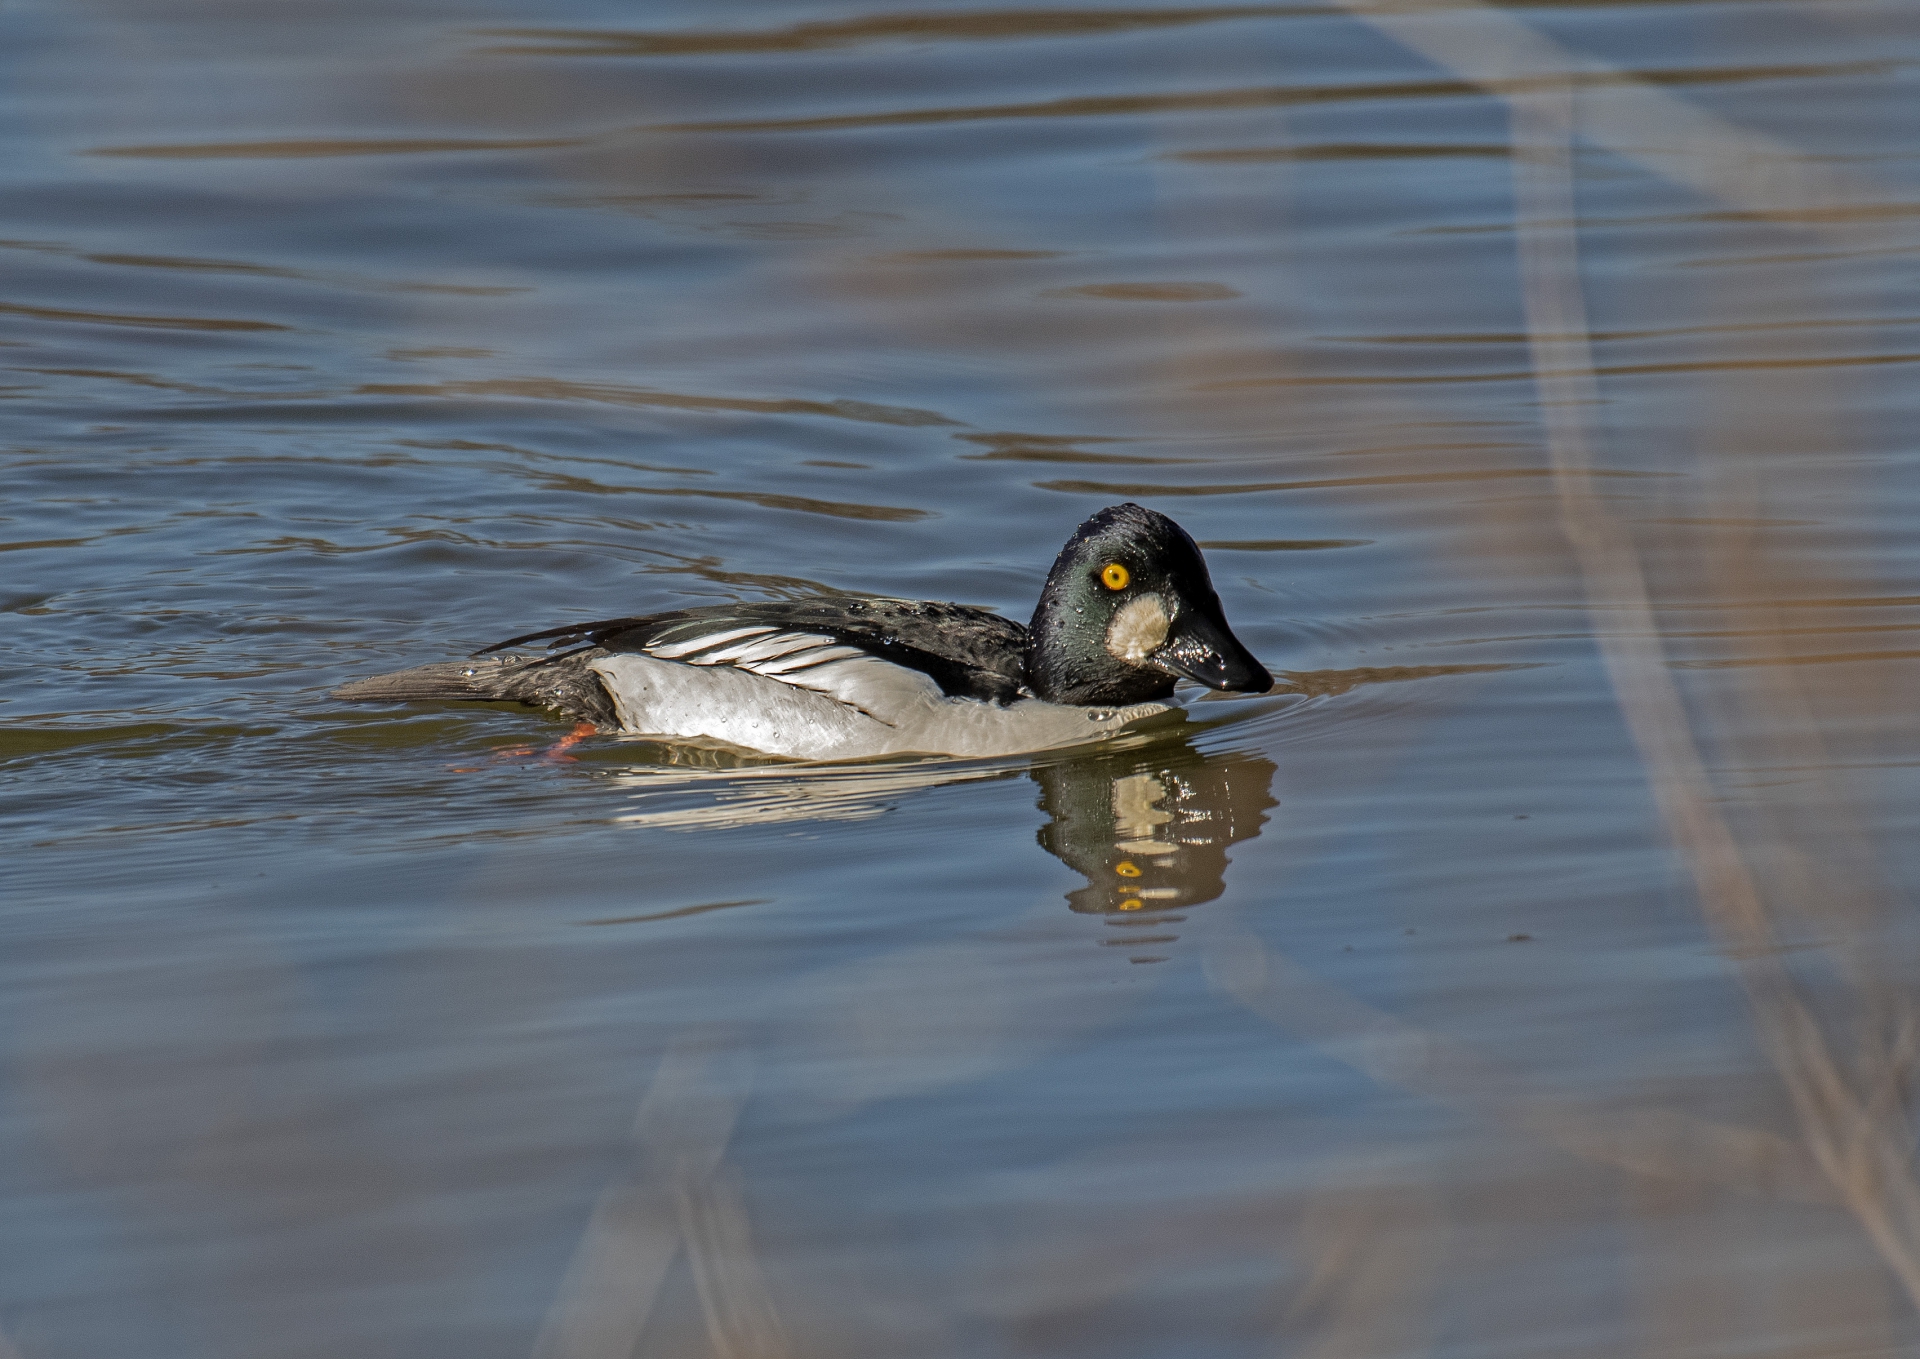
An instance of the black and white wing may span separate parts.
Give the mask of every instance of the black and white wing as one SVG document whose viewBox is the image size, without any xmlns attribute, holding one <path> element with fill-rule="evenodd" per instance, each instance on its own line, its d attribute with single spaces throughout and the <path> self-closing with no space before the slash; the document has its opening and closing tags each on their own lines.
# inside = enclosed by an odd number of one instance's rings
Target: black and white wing
<svg viewBox="0 0 1920 1359">
<path fill-rule="evenodd" d="M 859 689 L 860 661 L 902 668 L 926 676 L 947 696 L 1006 703 L 1028 694 L 1023 684 L 1027 629 L 988 611 L 960 605 L 885 599 L 831 597 L 804 601 L 775 601 L 715 606 L 637 618 L 604 620 L 515 637 L 488 651 L 544 640 L 550 648 L 615 655 L 638 653 L 695 666 L 728 666 L 854 701 L 850 689 Z"/>
</svg>

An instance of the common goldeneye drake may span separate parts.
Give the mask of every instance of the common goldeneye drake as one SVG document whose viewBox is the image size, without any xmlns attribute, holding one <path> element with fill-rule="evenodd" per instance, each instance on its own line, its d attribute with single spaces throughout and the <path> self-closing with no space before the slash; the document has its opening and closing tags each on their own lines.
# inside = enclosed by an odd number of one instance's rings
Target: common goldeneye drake
<svg viewBox="0 0 1920 1359">
<path fill-rule="evenodd" d="M 349 683 L 333 691 L 336 698 L 367 701 L 512 700 L 545 707 L 605 729 L 672 739 L 713 741 L 790 759 L 840 760 L 903 754 L 1008 755 L 1102 739 L 1163 711 L 1180 677 L 1220 690 L 1264 693 L 1273 677 L 1232 634 L 1195 541 L 1167 516 L 1131 503 L 1103 509 L 1083 523 L 1061 551 L 1046 580 L 1030 628 L 980 608 L 957 604 L 843 596 L 719 605 L 570 625 L 517 636 L 460 661 L 433 664 Z M 548 654 L 513 654 L 510 649 L 541 641 Z"/>
</svg>

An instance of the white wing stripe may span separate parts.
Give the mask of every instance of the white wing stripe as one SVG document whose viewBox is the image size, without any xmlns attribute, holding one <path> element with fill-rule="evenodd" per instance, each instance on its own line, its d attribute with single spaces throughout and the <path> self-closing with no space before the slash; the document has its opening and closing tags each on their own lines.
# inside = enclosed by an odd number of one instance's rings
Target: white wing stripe
<svg viewBox="0 0 1920 1359">
<path fill-rule="evenodd" d="M 680 659 L 688 656 L 692 653 L 702 651 L 747 637 L 755 637 L 775 631 L 769 626 L 753 626 L 700 636 L 689 640 L 659 645 L 649 645 L 645 649 L 651 654 L 664 659 Z"/>
<path fill-rule="evenodd" d="M 804 634 L 776 634 L 766 637 L 746 640 L 694 658 L 696 664 L 712 664 L 727 663 L 749 667 L 760 661 L 771 660 L 801 650 L 831 645 L 831 639 L 824 636 Z"/>
<path fill-rule="evenodd" d="M 786 658 L 791 658 L 829 644 L 831 639 L 813 636 L 777 636 L 755 644 L 740 654 L 734 663 L 745 667 L 757 669 L 763 665 Z"/>
<path fill-rule="evenodd" d="M 759 675 L 793 688 L 818 692 L 888 727 L 895 723 L 875 710 L 896 705 L 912 694 L 918 702 L 938 694 L 937 686 L 924 674 L 874 656 L 858 646 L 837 642 L 830 635 L 780 630 L 770 626 L 746 626 L 644 649 L 677 670 L 683 666 L 714 670 L 736 670 Z"/>
<path fill-rule="evenodd" d="M 776 659 L 750 667 L 759 673 L 778 678 L 786 678 L 794 672 L 804 670 L 832 661 L 867 656 L 865 652 L 855 647 L 839 645 L 810 649 L 793 656 Z"/>
</svg>

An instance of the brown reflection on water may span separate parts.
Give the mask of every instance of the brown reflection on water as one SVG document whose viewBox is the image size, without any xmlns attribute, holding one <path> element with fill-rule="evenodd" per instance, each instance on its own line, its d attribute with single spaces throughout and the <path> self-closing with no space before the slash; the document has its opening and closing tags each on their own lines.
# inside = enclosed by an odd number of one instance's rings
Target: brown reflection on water
<svg viewBox="0 0 1920 1359">
<path fill-rule="evenodd" d="M 366 394 L 469 398 L 527 398 L 567 402 L 574 401 L 669 409 L 805 415 L 909 427 L 957 424 L 954 420 L 931 411 L 846 400 L 825 402 L 788 398 L 750 398 L 667 392 L 613 383 L 582 383 L 559 378 L 525 377 L 424 384 L 372 384 L 359 389 Z"/>
<path fill-rule="evenodd" d="M 1193 302 L 1230 300 L 1242 296 L 1238 291 L 1220 283 L 1171 281 L 1151 282 L 1142 281 L 1079 285 L 1075 287 L 1045 290 L 1040 296 L 1053 299 L 1103 299 L 1120 301 Z"/>
<path fill-rule="evenodd" d="M 144 145 L 94 148 L 88 154 L 109 157 L 202 160 L 239 159 L 300 159 L 387 155 L 409 155 L 553 149 L 583 145 L 578 139 L 464 139 L 332 139 Z"/>
<path fill-rule="evenodd" d="M 770 119 L 744 119 L 652 124 L 642 130 L 657 133 L 793 133 L 1045 118 L 1074 119 L 1278 108 L 1346 101 L 1467 97 L 1484 90 L 1520 93 L 1536 87 L 1539 81 L 1488 78 L 1480 80 L 1431 80 L 1384 83 L 1314 84 L 1217 88 L 1168 94 L 1091 96 L 1011 104 L 899 109 L 874 113 Z M 1594 70 L 1576 77 L 1582 85 L 1631 88 L 1643 81 L 1651 85 L 1686 86 L 1884 73 L 1890 68 L 1880 62 L 1840 65 L 1805 65 L 1706 70 L 1697 69 L 1643 70 L 1633 74 Z"/>
<path fill-rule="evenodd" d="M 1440 144 L 1330 143 L 1285 146 L 1239 147 L 1194 150 L 1165 153 L 1169 159 L 1205 164 L 1262 163 L 1293 160 L 1416 159 L 1468 156 L 1503 158 L 1510 153 L 1504 144 Z"/>
<path fill-rule="evenodd" d="M 477 30 L 480 36 L 511 40 L 479 49 L 492 54 L 603 57 L 661 56 L 802 51 L 898 42 L 1025 40 L 1176 27 L 1229 20 L 1314 14 L 1318 10 L 1296 4 L 1123 10 L 1073 9 L 982 9 L 949 13 L 889 13 L 842 21 L 814 22 L 764 30 L 724 31 L 689 29 L 667 32 L 542 28 L 498 28 Z"/>
<path fill-rule="evenodd" d="M 234 318 L 212 318 L 119 314 L 0 303 L 0 314 L 55 321 L 152 329 L 228 332 L 263 332 L 286 331 L 289 327 L 271 322 Z"/>
</svg>

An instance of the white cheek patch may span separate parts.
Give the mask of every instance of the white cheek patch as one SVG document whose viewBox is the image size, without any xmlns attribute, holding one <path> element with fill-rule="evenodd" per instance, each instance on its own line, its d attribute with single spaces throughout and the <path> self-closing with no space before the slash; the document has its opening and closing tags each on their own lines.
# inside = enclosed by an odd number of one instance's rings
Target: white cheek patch
<svg viewBox="0 0 1920 1359">
<path fill-rule="evenodd" d="M 1160 597 L 1154 594 L 1146 594 L 1129 602 L 1118 611 L 1109 625 L 1105 639 L 1106 650 L 1117 658 L 1133 664 L 1141 664 L 1164 643 L 1170 629 L 1170 618 Z"/>
</svg>

